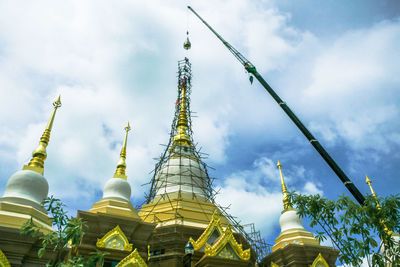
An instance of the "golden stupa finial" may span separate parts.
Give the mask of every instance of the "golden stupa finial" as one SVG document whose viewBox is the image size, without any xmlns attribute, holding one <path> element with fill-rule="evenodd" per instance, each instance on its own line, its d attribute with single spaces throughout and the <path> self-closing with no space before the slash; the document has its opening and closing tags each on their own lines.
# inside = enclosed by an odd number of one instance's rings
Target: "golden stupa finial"
<svg viewBox="0 0 400 267">
<path fill-rule="evenodd" d="M 366 175 L 366 183 L 369 185 L 371 192 L 372 195 L 375 199 L 376 204 L 378 209 L 382 208 L 381 207 L 377 198 L 377 196 L 374 191 L 372 186 L 372 182 L 370 178 Z M 391 235 L 393 232 L 389 230 L 385 222 L 383 221 L 380 222 L 382 223 L 384 227 L 384 231 L 389 235 Z"/>
<path fill-rule="evenodd" d="M 186 109 L 186 89 L 183 85 L 181 90 L 180 105 L 180 109 L 178 117 L 177 128 L 177 133 L 174 138 L 174 141 L 183 142 L 189 145 L 190 145 L 191 141 L 189 136 L 188 133 L 188 121 Z M 182 81 L 182 85 L 186 82 Z"/>
<path fill-rule="evenodd" d="M 289 200 L 286 186 L 284 180 L 281 168 L 281 164 L 278 159 L 277 166 L 279 169 L 281 181 L 282 187 L 283 198 L 284 208 L 285 211 L 291 209 L 292 209 L 292 207 Z"/>
<path fill-rule="evenodd" d="M 126 165 L 126 153 L 127 141 L 128 133 L 131 129 L 129 122 L 128 122 L 126 127 L 124 128 L 125 130 L 125 136 L 123 144 L 120 155 L 120 159 L 117 164 L 117 168 L 115 174 L 114 173 L 114 178 L 121 178 L 126 180 L 127 178 L 126 173 L 125 175 Z"/>
<path fill-rule="evenodd" d="M 29 165 L 24 165 L 23 170 L 30 170 L 34 171 L 43 175 L 44 169 L 44 162 L 47 157 L 47 155 L 46 148 L 48 144 L 50 139 L 50 135 L 52 128 L 55 116 L 57 110 L 62 104 L 59 96 L 55 102 L 53 102 L 54 109 L 52 113 L 51 117 L 41 138 L 40 139 L 39 145 L 34 151 L 32 154 L 32 158 L 28 164 Z"/>
<path fill-rule="evenodd" d="M 372 194 L 375 198 L 376 196 L 376 195 L 371 184 L 372 182 L 370 178 L 366 175 L 366 182 L 369 186 Z"/>
</svg>

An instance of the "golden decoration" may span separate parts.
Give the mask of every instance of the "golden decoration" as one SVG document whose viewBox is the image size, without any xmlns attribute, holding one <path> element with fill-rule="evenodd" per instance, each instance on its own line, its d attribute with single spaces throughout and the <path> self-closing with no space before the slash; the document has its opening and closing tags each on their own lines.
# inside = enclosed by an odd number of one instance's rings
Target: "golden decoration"
<svg viewBox="0 0 400 267">
<path fill-rule="evenodd" d="M 111 230 L 107 233 L 100 239 L 97 240 L 96 246 L 100 248 L 106 248 L 120 250 L 128 251 L 128 252 L 132 251 L 132 244 L 129 244 L 129 242 L 126 236 L 122 230 L 120 228 L 118 224 L 114 229 Z"/>
<path fill-rule="evenodd" d="M 127 177 L 125 173 L 126 167 L 126 153 L 127 141 L 128 133 L 131 129 L 129 122 L 128 122 L 127 126 L 123 129 L 125 129 L 125 136 L 122 148 L 120 154 L 120 159 L 117 164 L 117 168 L 115 174 L 114 173 L 114 178 L 121 178 L 127 180 Z"/>
<path fill-rule="evenodd" d="M 230 244 L 233 250 L 240 259 L 246 261 L 250 259 L 250 248 L 245 250 L 242 249 L 242 244 L 239 244 L 236 240 L 233 234 L 232 230 L 230 226 L 228 226 L 225 231 L 215 244 L 212 245 L 212 246 L 207 243 L 205 245 L 205 249 L 204 251 L 206 256 L 215 256 L 219 254 L 226 246 L 228 244 Z"/>
<path fill-rule="evenodd" d="M 189 146 L 191 145 L 191 141 L 189 136 L 188 133 L 188 120 L 186 110 L 186 88 L 182 87 L 181 95 L 180 100 L 180 110 L 178 118 L 177 127 L 177 133 L 174 138 L 174 142 L 185 144 Z"/>
<path fill-rule="evenodd" d="M 218 255 L 218 257 L 224 258 L 227 259 L 235 259 L 235 254 L 225 246 L 220 252 Z"/>
<path fill-rule="evenodd" d="M 283 199 L 284 207 L 284 211 L 286 211 L 292 209 L 293 209 L 291 205 L 288 197 L 287 190 L 284 180 L 281 168 L 281 164 L 278 159 L 277 166 L 279 169 L 281 181 L 282 187 Z"/>
<path fill-rule="evenodd" d="M 0 267 L 11 267 L 10 263 L 9 262 L 4 253 L 0 250 Z"/>
<path fill-rule="evenodd" d="M 224 233 L 221 222 L 220 214 L 219 214 L 218 210 L 215 210 L 212 216 L 212 218 L 210 222 L 207 227 L 201 235 L 196 241 L 191 237 L 190 236 L 189 241 L 193 244 L 194 248 L 195 252 L 196 251 L 203 247 L 216 229 L 221 236 Z"/>
<path fill-rule="evenodd" d="M 366 183 L 369 185 L 370 189 L 370 190 L 372 194 L 375 198 L 377 197 L 374 191 L 371 183 L 372 183 L 371 179 L 366 175 Z M 379 206 L 379 203 L 376 204 Z"/>
<path fill-rule="evenodd" d="M 242 245 L 237 242 L 233 234 L 231 227 L 229 226 L 224 230 L 221 223 L 221 216 L 218 210 L 215 210 L 212 216 L 210 223 L 201 235 L 196 241 L 190 237 L 189 241 L 193 244 L 195 252 L 205 246 L 204 252 L 206 256 L 218 256 L 226 258 L 227 257 L 234 256 L 229 254 L 230 252 L 225 245 L 230 244 L 237 257 L 243 260 L 250 260 L 250 249 L 244 250 L 242 249 Z M 221 235 L 216 239 L 217 241 L 212 245 L 208 244 L 207 242 L 214 232 L 216 230 Z"/>
<path fill-rule="evenodd" d="M 42 136 L 40 140 L 39 145 L 32 154 L 32 158 L 29 163 L 28 165 L 24 165 L 23 170 L 31 170 L 43 175 L 44 169 L 44 162 L 47 157 L 47 155 L 46 148 L 48 144 L 50 139 L 50 135 L 52 128 L 56 112 L 58 108 L 63 104 L 61 104 L 60 95 L 57 100 L 53 103 L 54 109 L 50 119 Z"/>
<path fill-rule="evenodd" d="M 376 203 L 378 209 L 382 208 L 381 207 L 378 201 L 377 196 L 374 191 L 372 186 L 372 182 L 370 178 L 366 175 L 366 183 L 369 185 L 371 193 L 375 199 Z M 381 223 L 382 223 L 384 227 L 384 231 L 389 235 L 393 234 L 393 232 L 389 230 L 384 221 L 381 221 Z"/>
<path fill-rule="evenodd" d="M 117 267 L 146 267 L 148 266 L 138 252 L 136 248 L 133 252 L 119 262 L 116 266 Z"/>
<path fill-rule="evenodd" d="M 311 266 L 312 267 L 329 267 L 328 263 L 326 261 L 321 254 L 322 253 L 319 253 L 315 260 L 313 262 Z"/>
<path fill-rule="evenodd" d="M 278 265 L 271 261 L 271 267 L 280 267 Z"/>
</svg>

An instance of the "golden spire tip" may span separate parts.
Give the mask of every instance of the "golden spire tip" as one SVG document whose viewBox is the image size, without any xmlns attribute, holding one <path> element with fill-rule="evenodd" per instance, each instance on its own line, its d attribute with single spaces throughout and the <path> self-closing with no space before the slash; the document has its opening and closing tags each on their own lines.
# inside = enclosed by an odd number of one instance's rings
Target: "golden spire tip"
<svg viewBox="0 0 400 267">
<path fill-rule="evenodd" d="M 48 144 L 50 139 L 50 135 L 52 128 L 55 116 L 57 110 L 62 104 L 61 105 L 60 94 L 56 101 L 53 102 L 54 109 L 44 132 L 41 137 L 39 142 L 39 146 L 36 149 L 32 154 L 32 158 L 29 163 L 28 165 L 24 165 L 23 170 L 29 170 L 34 171 L 43 175 L 44 169 L 44 162 L 47 157 L 47 153 L 46 148 Z"/>
<path fill-rule="evenodd" d="M 120 154 L 120 159 L 117 164 L 117 168 L 115 174 L 114 173 L 114 178 L 121 178 L 126 180 L 127 178 L 127 177 L 125 173 L 126 167 L 126 153 L 127 141 L 128 133 L 131 129 L 129 122 L 128 122 L 125 128 L 125 136 L 122 148 Z"/>
<path fill-rule="evenodd" d="M 131 128 L 128 120 L 127 126 L 124 128 L 127 132 L 131 130 Z"/>
<path fill-rule="evenodd" d="M 365 174 L 366 178 L 366 183 L 368 184 L 372 183 L 371 182 L 370 178 L 366 175 Z"/>
<path fill-rule="evenodd" d="M 284 180 L 281 168 L 281 164 L 279 160 L 278 159 L 277 166 L 279 169 L 281 181 L 282 187 L 283 199 L 284 207 L 284 211 L 282 212 L 292 209 L 291 204 L 290 204 L 287 192 L 287 189 Z"/>
</svg>

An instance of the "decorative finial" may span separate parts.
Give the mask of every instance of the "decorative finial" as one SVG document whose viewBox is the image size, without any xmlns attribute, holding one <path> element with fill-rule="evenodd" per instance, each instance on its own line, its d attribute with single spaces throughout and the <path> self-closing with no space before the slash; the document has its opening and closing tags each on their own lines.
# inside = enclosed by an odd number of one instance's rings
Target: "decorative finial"
<svg viewBox="0 0 400 267">
<path fill-rule="evenodd" d="M 366 174 L 366 182 L 369 186 L 372 194 L 375 198 L 376 196 L 376 195 L 371 184 L 372 182 L 368 176 Z"/>
<path fill-rule="evenodd" d="M 366 175 L 366 182 L 369 186 L 370 187 L 371 193 L 375 199 L 376 203 L 378 209 L 382 208 L 381 207 L 377 198 L 377 196 L 374 191 L 372 187 L 372 182 L 370 178 Z M 391 235 L 393 232 L 389 230 L 385 222 L 386 221 L 381 221 L 381 223 L 382 223 L 384 227 L 384 231 L 389 235 Z"/>
<path fill-rule="evenodd" d="M 120 155 L 120 159 L 117 164 L 117 168 L 115 174 L 114 173 L 114 178 L 121 178 L 126 180 L 127 178 L 126 173 L 125 175 L 126 165 L 126 161 L 125 163 L 126 157 L 126 153 L 127 141 L 128 133 L 131 129 L 129 122 L 128 122 L 126 127 L 124 128 L 125 130 L 125 136 L 123 144 Z"/>
<path fill-rule="evenodd" d="M 285 211 L 291 209 L 292 209 L 292 207 L 289 201 L 288 195 L 287 193 L 287 189 L 284 180 L 281 168 L 281 164 L 278 159 L 277 166 L 279 168 L 281 181 L 282 187 L 283 198 L 284 208 Z"/>
<path fill-rule="evenodd" d="M 187 38 L 183 45 L 183 46 L 185 50 L 189 50 L 191 47 L 191 42 L 189 40 L 189 36 L 188 38 L 189 33 L 187 30 Z"/>
<path fill-rule="evenodd" d="M 47 157 L 47 155 L 46 148 L 48 144 L 50 139 L 50 135 L 52 128 L 55 116 L 57 110 L 62 104 L 59 96 L 55 102 L 53 102 L 54 109 L 50 119 L 42 136 L 40 139 L 39 145 L 36 149 L 32 154 L 32 158 L 29 163 L 28 165 L 24 165 L 23 170 L 30 170 L 34 171 L 43 175 L 44 169 L 44 162 Z"/>
</svg>

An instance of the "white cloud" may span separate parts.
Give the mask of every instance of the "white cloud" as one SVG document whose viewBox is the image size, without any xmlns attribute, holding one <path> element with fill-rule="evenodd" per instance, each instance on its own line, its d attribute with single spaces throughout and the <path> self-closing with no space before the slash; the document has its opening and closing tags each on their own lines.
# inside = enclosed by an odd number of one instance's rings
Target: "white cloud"
<svg viewBox="0 0 400 267">
<path fill-rule="evenodd" d="M 308 87 L 294 96 L 300 99 L 301 109 L 307 111 L 308 115 L 313 117 L 310 127 L 318 133 L 331 145 L 342 139 L 346 141 L 352 149 L 371 149 L 375 151 L 389 153 L 392 149 L 394 144 L 400 145 L 389 136 L 400 126 L 395 119 L 399 115 L 398 102 L 400 98 L 398 91 L 398 85 L 400 81 L 400 74 L 396 65 L 400 59 L 400 55 L 397 48 L 400 41 L 400 21 L 380 23 L 371 28 L 353 31 L 349 31 L 315 55 L 317 59 L 312 67 L 312 79 Z"/>
<path fill-rule="evenodd" d="M 316 186 L 317 185 L 311 182 L 306 182 L 302 191 L 306 194 L 310 194 L 313 195 L 318 194 L 322 196 L 323 196 L 323 191 Z"/>
</svg>

